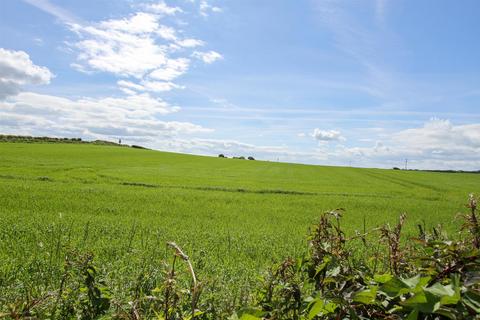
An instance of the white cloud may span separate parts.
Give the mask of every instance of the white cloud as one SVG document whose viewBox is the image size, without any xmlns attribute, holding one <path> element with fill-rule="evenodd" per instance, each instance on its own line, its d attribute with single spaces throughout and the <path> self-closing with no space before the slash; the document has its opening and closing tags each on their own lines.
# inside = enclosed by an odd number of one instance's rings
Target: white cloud
<svg viewBox="0 0 480 320">
<path fill-rule="evenodd" d="M 199 9 L 200 15 L 202 15 L 204 17 L 208 17 L 210 13 L 219 13 L 223 11 L 220 7 L 214 6 L 210 4 L 207 0 L 201 0 L 199 5 Z"/>
<path fill-rule="evenodd" d="M 402 166 L 405 159 L 409 160 L 409 167 L 421 169 L 455 169 L 480 170 L 480 124 L 453 125 L 450 121 L 433 118 L 421 127 L 402 130 L 395 133 L 384 141 L 378 141 L 371 147 L 351 147 L 339 146 L 328 154 L 332 161 L 341 161 L 347 159 L 355 159 L 364 166 L 390 167 L 395 166 Z"/>
<path fill-rule="evenodd" d="M 158 2 L 153 4 L 149 4 L 145 6 L 147 10 L 151 11 L 158 14 L 170 15 L 174 15 L 177 13 L 182 13 L 183 11 L 181 8 L 177 7 L 171 7 L 167 5 L 164 1 L 160 1 Z"/>
<path fill-rule="evenodd" d="M 179 89 L 184 88 L 171 82 L 157 81 L 141 81 L 141 84 L 123 80 L 119 80 L 117 84 L 123 92 L 129 95 L 134 95 L 138 92 L 160 92 L 169 91 L 173 89 Z"/>
<path fill-rule="evenodd" d="M 191 53 L 190 49 L 207 45 L 203 40 L 183 36 L 184 32 L 175 28 L 179 25 L 167 25 L 169 21 L 165 16 L 171 16 L 184 12 L 182 8 L 167 5 L 163 0 L 153 3 L 141 4 L 136 7 L 142 10 L 125 17 L 104 20 L 94 23 L 89 23 L 81 21 L 66 10 L 51 3 L 47 0 L 23 0 L 28 3 L 60 19 L 80 39 L 67 43 L 71 52 L 77 53 L 77 61 L 71 64 L 72 68 L 82 73 L 89 74 L 97 71 L 110 73 L 118 77 L 127 78 L 131 82 L 143 87 L 136 90 L 156 92 L 170 90 L 183 87 L 171 82 L 176 78 L 186 73 L 191 65 L 189 57 L 193 55 L 209 65 L 222 57 L 216 51 Z M 212 12 L 217 12 L 221 9 L 202 1 L 200 5 L 203 9 Z M 119 89 L 131 96 L 135 93 L 135 89 L 119 85 Z M 4 83 L 5 90 L 11 88 Z"/>
<path fill-rule="evenodd" d="M 173 89 L 180 89 L 184 87 L 175 84 L 171 82 L 157 81 L 143 81 L 141 82 L 144 87 L 146 91 L 158 92 L 169 91 Z"/>
<path fill-rule="evenodd" d="M 208 64 L 210 64 L 218 60 L 223 59 L 223 57 L 220 53 L 213 51 L 203 52 L 195 51 L 194 53 L 193 51 L 192 57 L 199 59 Z"/>
<path fill-rule="evenodd" d="M 178 111 L 179 107 L 172 107 L 162 100 L 153 98 L 147 94 L 137 94 L 125 97 L 93 98 L 70 99 L 54 96 L 25 92 L 0 103 L 0 131 L 15 133 L 22 132 L 35 135 L 76 136 L 88 138 L 106 138 L 120 136 L 126 136 L 133 141 L 144 140 L 142 141 L 153 140 L 160 137 L 174 137 L 180 134 L 187 134 L 211 132 L 212 130 L 189 122 L 167 121 L 158 120 L 160 116 Z"/>
<path fill-rule="evenodd" d="M 80 51 L 78 58 L 79 63 L 83 64 L 95 70 L 112 73 L 121 76 L 129 76 L 139 78 L 143 77 L 146 73 L 161 67 L 166 63 L 168 49 L 166 45 L 160 45 L 156 43 L 155 35 L 160 29 L 156 16 L 148 13 L 138 13 L 127 19 L 109 20 L 101 22 L 96 25 L 86 26 L 76 25 L 72 28 L 84 39 L 74 44 L 74 47 Z M 134 23 L 139 20 L 138 24 Z"/>
<path fill-rule="evenodd" d="M 132 90 L 143 91 L 145 90 L 144 86 L 140 85 L 136 83 L 130 82 L 131 81 L 119 80 L 121 81 L 117 81 L 117 85 L 121 87 L 130 89 Z"/>
<path fill-rule="evenodd" d="M 312 137 L 319 141 L 325 142 L 332 141 L 338 141 L 345 140 L 345 139 L 341 134 L 339 131 L 333 130 L 322 130 L 318 128 L 315 128 L 312 134 Z"/>
<path fill-rule="evenodd" d="M 47 84 L 49 83 L 53 76 L 53 75 L 48 68 L 35 65 L 31 60 L 28 54 L 23 51 L 13 51 L 0 48 L 0 100 L 4 99 L 9 96 L 14 95 L 20 92 L 23 85 L 34 84 L 34 85 Z"/>
<path fill-rule="evenodd" d="M 209 64 L 221 58 L 220 54 L 214 51 L 188 53 L 188 49 L 206 45 L 204 41 L 191 38 L 180 38 L 175 28 L 162 24 L 160 15 L 150 12 L 138 12 L 125 18 L 104 20 L 94 24 L 86 25 L 74 24 L 70 25 L 71 30 L 77 33 L 80 38 L 78 42 L 72 43 L 71 46 L 79 51 L 77 62 L 71 65 L 77 70 L 87 73 L 93 70 L 111 73 L 120 77 L 130 78 L 129 82 L 135 82 L 142 87 L 135 90 L 156 91 L 166 91 L 183 87 L 171 82 L 175 79 L 186 73 L 191 65 L 188 56 L 192 55 Z M 134 88 L 119 85 L 121 90 L 129 95 L 133 93 Z M 161 2 L 147 7 L 153 11 L 151 6 L 155 6 L 157 11 L 166 9 Z"/>
<path fill-rule="evenodd" d="M 166 60 L 163 68 L 159 68 L 154 70 L 153 72 L 149 74 L 149 77 L 153 79 L 158 80 L 170 81 L 184 74 L 188 69 L 190 64 L 190 60 L 186 58 L 178 58 L 176 59 L 170 59 Z"/>
<path fill-rule="evenodd" d="M 170 81 L 186 72 L 189 66 L 189 59 L 185 57 L 170 58 L 173 52 L 178 53 L 179 48 L 192 48 L 205 45 L 204 41 L 198 39 L 188 38 L 182 39 L 178 37 L 176 30 L 172 27 L 161 24 L 159 15 L 145 12 L 137 12 L 129 17 L 120 19 L 112 19 L 99 22 L 99 23 L 85 26 L 77 24 L 71 26 L 72 30 L 78 34 L 81 40 L 73 44 L 73 47 L 79 50 L 78 59 L 78 64 L 91 69 L 106 72 L 125 77 L 143 78 L 149 74 L 155 79 L 160 80 Z M 211 63 L 222 57 L 219 53 L 212 51 L 208 52 L 195 54 L 206 63 Z M 179 52 L 186 55 L 190 53 L 184 52 Z"/>
<path fill-rule="evenodd" d="M 402 144 L 408 144 L 412 149 L 431 150 L 435 150 L 436 149 L 445 151 L 450 150 L 454 150 L 459 147 L 480 148 L 480 124 L 474 124 L 454 126 L 450 121 L 433 118 L 420 128 L 410 129 L 402 131 L 394 135 L 393 140 L 395 143 Z"/>
<path fill-rule="evenodd" d="M 205 44 L 205 42 L 201 40 L 195 39 L 183 39 L 185 40 L 181 40 L 177 41 L 177 44 L 182 47 L 189 48 L 191 48 L 199 46 L 204 46 Z"/>
<path fill-rule="evenodd" d="M 157 34 L 161 37 L 166 40 L 175 42 L 176 45 L 178 41 L 179 41 L 176 34 L 176 30 L 174 28 L 163 25 L 160 25 L 156 31 Z"/>
</svg>

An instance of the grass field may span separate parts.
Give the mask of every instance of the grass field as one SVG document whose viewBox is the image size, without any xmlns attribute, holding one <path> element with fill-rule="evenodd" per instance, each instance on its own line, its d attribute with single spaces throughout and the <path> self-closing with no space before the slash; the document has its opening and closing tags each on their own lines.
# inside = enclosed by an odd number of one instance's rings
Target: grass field
<svg viewBox="0 0 480 320">
<path fill-rule="evenodd" d="M 287 256 L 300 256 L 305 250 L 305 233 L 321 212 L 340 207 L 345 208 L 344 227 L 349 232 L 363 228 L 364 217 L 368 228 L 396 220 L 401 212 L 408 212 L 407 232 L 414 232 L 418 223 L 433 226 L 441 222 L 446 230 L 458 230 L 460 222 L 453 219 L 455 213 L 463 210 L 467 195 L 480 190 L 480 175 L 464 173 L 441 173 L 315 166 L 194 156 L 137 149 L 95 145 L 0 143 L 0 296 L 15 298 L 30 290 L 34 293 L 54 287 L 60 278 L 64 250 L 69 247 L 92 251 L 102 276 L 117 294 L 128 293 L 132 280 L 147 269 L 160 264 L 167 255 L 165 241 L 175 241 L 190 255 L 200 279 L 212 280 L 212 294 L 217 293 L 226 301 L 241 294 L 266 266 Z"/>
</svg>

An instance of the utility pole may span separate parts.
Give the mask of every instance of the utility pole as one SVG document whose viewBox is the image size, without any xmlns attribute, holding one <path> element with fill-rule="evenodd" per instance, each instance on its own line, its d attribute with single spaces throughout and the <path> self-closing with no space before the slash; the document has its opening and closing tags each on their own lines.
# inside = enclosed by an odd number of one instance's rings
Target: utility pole
<svg viewBox="0 0 480 320">
<path fill-rule="evenodd" d="M 405 159 L 405 170 L 408 170 L 408 159 Z"/>
</svg>

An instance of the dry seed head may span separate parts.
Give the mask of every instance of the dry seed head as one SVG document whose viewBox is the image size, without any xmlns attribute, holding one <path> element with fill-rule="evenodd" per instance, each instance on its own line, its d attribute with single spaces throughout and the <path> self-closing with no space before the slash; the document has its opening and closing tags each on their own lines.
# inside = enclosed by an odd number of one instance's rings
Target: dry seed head
<svg viewBox="0 0 480 320">
<path fill-rule="evenodd" d="M 189 260 L 189 257 L 185 254 L 183 252 L 178 245 L 174 242 L 167 242 L 167 245 L 175 250 L 175 254 L 184 260 L 187 261 Z"/>
</svg>

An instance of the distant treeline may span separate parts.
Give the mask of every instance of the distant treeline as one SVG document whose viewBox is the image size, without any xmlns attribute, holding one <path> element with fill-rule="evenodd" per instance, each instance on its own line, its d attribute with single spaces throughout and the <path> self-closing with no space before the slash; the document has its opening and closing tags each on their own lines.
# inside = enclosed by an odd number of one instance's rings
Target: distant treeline
<svg viewBox="0 0 480 320">
<path fill-rule="evenodd" d="M 411 170 L 414 171 L 418 171 L 433 172 L 450 173 L 473 173 L 480 174 L 480 170 L 473 171 L 455 170 Z"/>
<path fill-rule="evenodd" d="M 432 170 L 424 169 L 401 169 L 397 167 L 393 167 L 393 170 L 412 171 L 432 172 L 447 173 L 471 173 L 480 174 L 480 170 L 464 171 L 466 170 L 436 170 L 430 169 Z"/>
<path fill-rule="evenodd" d="M 83 144 L 105 145 L 109 146 L 130 147 L 134 148 L 145 149 L 144 147 L 136 145 L 130 145 L 124 144 L 108 141 L 102 140 L 86 141 L 79 138 L 66 138 L 46 137 L 48 136 L 40 137 L 29 136 L 9 135 L 0 135 L 0 142 L 6 142 L 29 143 L 60 143 Z"/>
<path fill-rule="evenodd" d="M 243 156 L 233 156 L 232 159 L 237 159 L 244 160 L 246 159 L 251 160 L 255 160 L 255 158 L 251 156 L 248 156 L 247 158 Z M 223 154 L 219 154 L 218 157 L 221 158 L 229 158 Z"/>
</svg>

